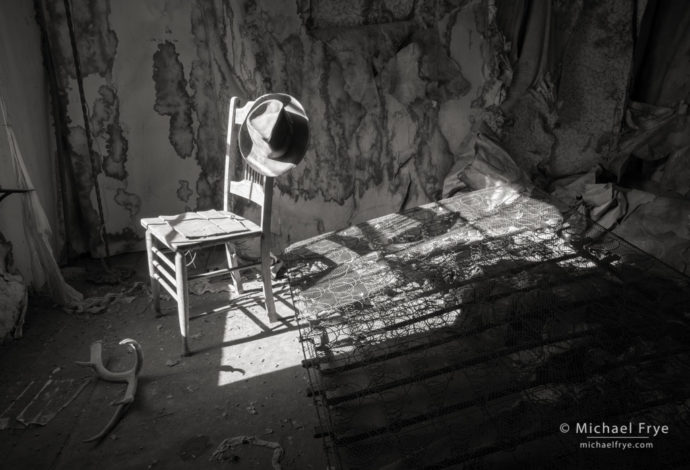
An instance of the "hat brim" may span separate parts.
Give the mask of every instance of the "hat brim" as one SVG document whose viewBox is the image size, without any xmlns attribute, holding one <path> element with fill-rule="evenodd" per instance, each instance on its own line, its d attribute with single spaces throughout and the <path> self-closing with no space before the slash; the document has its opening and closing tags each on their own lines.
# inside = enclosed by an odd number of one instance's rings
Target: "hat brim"
<svg viewBox="0 0 690 470">
<path fill-rule="evenodd" d="M 305 156 L 309 141 L 309 133 L 308 118 L 301 104 L 294 98 L 289 95 L 280 93 L 274 93 L 261 96 L 256 99 L 247 115 L 249 116 L 253 110 L 267 100 L 278 100 L 283 103 L 284 111 L 289 114 L 292 125 L 292 134 L 290 144 L 284 154 L 279 158 L 272 159 L 267 157 L 256 150 L 248 130 L 246 118 L 240 127 L 238 143 L 241 155 L 252 168 L 265 176 L 277 177 L 294 168 Z"/>
</svg>

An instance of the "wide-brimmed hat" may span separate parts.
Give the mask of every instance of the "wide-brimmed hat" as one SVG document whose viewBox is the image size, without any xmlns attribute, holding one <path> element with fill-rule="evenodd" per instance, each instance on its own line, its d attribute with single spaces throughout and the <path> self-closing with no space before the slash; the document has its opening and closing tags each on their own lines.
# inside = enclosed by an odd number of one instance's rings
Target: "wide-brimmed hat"
<svg viewBox="0 0 690 470">
<path fill-rule="evenodd" d="M 241 154 L 247 163 L 258 172 L 268 177 L 277 177 L 295 167 L 304 157 L 308 145 L 309 137 L 308 118 L 301 104 L 292 96 L 280 93 L 274 93 L 261 96 L 253 104 L 240 128 L 239 137 L 239 146 Z"/>
</svg>

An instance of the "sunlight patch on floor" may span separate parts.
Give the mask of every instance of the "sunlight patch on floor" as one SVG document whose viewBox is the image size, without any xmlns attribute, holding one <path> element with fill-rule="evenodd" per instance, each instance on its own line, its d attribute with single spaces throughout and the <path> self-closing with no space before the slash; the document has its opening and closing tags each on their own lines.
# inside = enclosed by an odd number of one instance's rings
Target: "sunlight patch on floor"
<svg viewBox="0 0 690 470">
<path fill-rule="evenodd" d="M 229 311 L 225 317 L 222 348 L 218 376 L 218 387 L 300 365 L 303 358 L 298 338 L 298 331 L 293 309 L 289 301 L 289 292 L 282 286 L 274 286 L 277 312 L 281 320 L 271 325 L 262 304 L 257 303 Z"/>
</svg>

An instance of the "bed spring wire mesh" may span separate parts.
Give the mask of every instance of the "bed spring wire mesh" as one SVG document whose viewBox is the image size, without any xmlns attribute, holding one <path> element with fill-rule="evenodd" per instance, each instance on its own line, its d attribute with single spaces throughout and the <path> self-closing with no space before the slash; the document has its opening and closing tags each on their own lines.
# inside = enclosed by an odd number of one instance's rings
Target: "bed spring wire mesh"
<svg viewBox="0 0 690 470">
<path fill-rule="evenodd" d="M 627 468 L 650 461 L 665 468 L 682 467 L 688 458 L 680 452 L 689 435 L 690 371 L 690 294 L 686 277 L 591 222 L 578 212 L 564 213 L 546 199 L 530 197 L 500 188 L 467 193 L 398 214 L 393 214 L 292 245 L 287 251 L 288 275 L 301 326 L 300 335 L 320 425 L 317 435 L 324 437 L 330 465 L 337 469 L 394 468 Z M 642 422 L 668 425 L 672 431 L 642 453 L 615 454 L 577 447 L 583 436 L 560 432 L 560 424 L 604 421 L 613 423 Z"/>
</svg>

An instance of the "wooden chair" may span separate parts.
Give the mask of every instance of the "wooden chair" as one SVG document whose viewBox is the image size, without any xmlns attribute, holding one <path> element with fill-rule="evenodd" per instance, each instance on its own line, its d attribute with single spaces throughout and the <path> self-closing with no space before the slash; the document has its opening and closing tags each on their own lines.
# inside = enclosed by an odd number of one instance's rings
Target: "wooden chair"
<svg viewBox="0 0 690 470">
<path fill-rule="evenodd" d="M 188 282 L 194 279 L 231 274 L 233 284 L 238 294 L 243 294 L 243 289 L 234 242 L 245 239 L 260 237 L 261 261 L 241 268 L 259 267 L 263 282 L 263 291 L 269 322 L 277 321 L 271 281 L 271 212 L 274 178 L 262 176 L 246 164 L 239 153 L 237 138 L 239 128 L 254 102 L 250 101 L 240 108 L 238 98 L 234 97 L 230 101 L 225 161 L 223 210 L 195 212 L 166 217 L 162 216 L 142 219 L 141 224 L 146 230 L 146 242 L 149 274 L 155 311 L 160 315 L 160 287 L 164 287 L 177 303 L 180 330 L 184 355 L 189 355 L 188 337 L 190 320 Z M 198 250 L 224 244 L 228 268 L 188 276 L 185 257 Z M 230 195 L 246 199 L 261 207 L 259 225 L 230 211 Z M 244 165 L 243 179 L 239 181 L 230 181 L 230 173 L 234 163 L 238 158 Z"/>
</svg>

